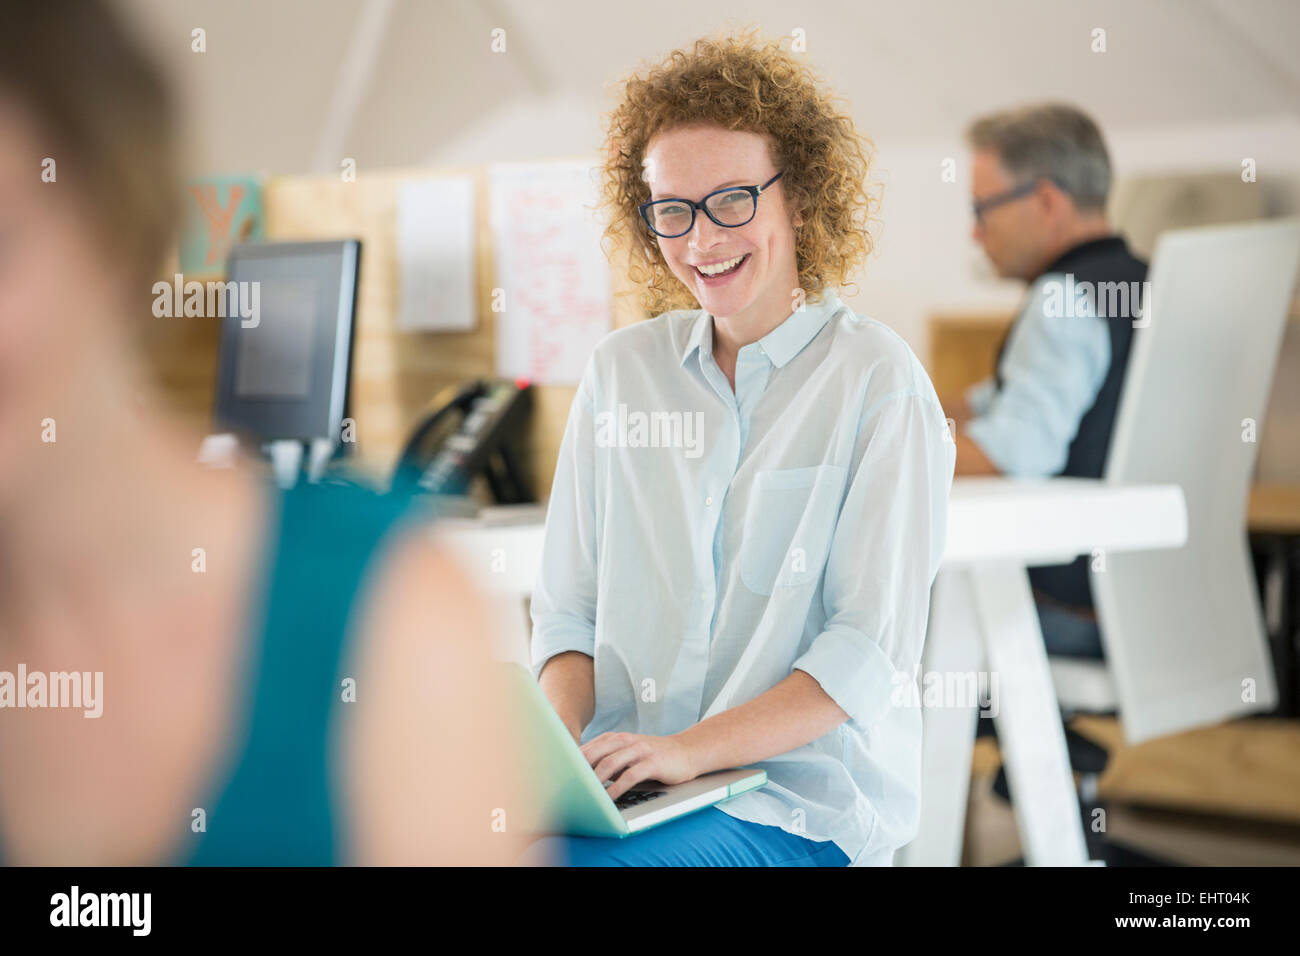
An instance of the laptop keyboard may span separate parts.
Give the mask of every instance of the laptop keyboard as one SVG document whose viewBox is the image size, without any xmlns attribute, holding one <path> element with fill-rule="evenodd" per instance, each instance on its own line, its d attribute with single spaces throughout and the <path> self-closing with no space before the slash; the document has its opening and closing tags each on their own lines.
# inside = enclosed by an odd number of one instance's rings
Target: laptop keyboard
<svg viewBox="0 0 1300 956">
<path fill-rule="evenodd" d="M 664 795 L 667 791 L 661 790 L 630 790 L 615 800 L 616 807 L 621 810 L 627 809 Z"/>
</svg>

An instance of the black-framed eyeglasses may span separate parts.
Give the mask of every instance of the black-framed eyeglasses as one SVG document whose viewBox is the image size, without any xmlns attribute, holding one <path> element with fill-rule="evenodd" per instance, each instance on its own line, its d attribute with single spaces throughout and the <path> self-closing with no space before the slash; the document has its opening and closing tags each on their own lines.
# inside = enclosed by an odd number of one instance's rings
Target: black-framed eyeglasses
<svg viewBox="0 0 1300 956">
<path fill-rule="evenodd" d="M 641 216 L 654 233 L 663 238 L 676 238 L 689 233 L 695 224 L 696 210 L 701 210 L 717 225 L 728 228 L 743 226 L 752 220 L 756 214 L 758 197 L 783 175 L 782 170 L 761 186 L 742 186 L 728 187 L 714 191 L 698 202 L 682 198 L 671 198 L 649 201 L 638 206 Z"/>
<path fill-rule="evenodd" d="M 972 211 L 977 222 L 981 221 L 985 213 L 997 207 L 1024 197 L 1032 193 L 1043 180 L 1060 185 L 1058 181 L 1049 177 L 1041 177 L 1037 179 L 1031 180 L 1004 192 L 972 203 Z"/>
</svg>

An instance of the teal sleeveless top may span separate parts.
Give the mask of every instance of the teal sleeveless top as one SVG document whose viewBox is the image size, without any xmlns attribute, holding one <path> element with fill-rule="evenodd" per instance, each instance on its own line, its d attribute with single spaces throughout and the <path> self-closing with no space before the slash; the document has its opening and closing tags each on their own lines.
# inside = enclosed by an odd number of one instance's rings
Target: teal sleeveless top
<svg viewBox="0 0 1300 956">
<path fill-rule="evenodd" d="M 202 866 L 328 866 L 342 862 L 346 836 L 341 829 L 337 803 L 340 780 L 331 743 L 331 720 L 345 715 L 342 684 L 366 571 L 386 534 L 431 521 L 434 509 L 425 502 L 398 495 L 381 495 L 355 484 L 303 484 L 285 492 L 268 483 L 268 524 L 241 667 L 234 726 L 230 730 L 224 759 L 210 775 L 202 827 L 198 815 L 177 822 L 185 831 L 175 864 Z"/>
<path fill-rule="evenodd" d="M 266 589 L 256 599 L 249 659 L 245 660 L 245 705 L 239 712 L 247 724 L 233 736 L 234 754 L 209 792 L 219 794 L 206 810 L 206 829 L 192 834 L 190 852 L 175 862 L 199 866 L 328 866 L 340 863 L 344 838 L 336 805 L 340 784 L 331 746 L 330 721 L 343 707 L 343 682 L 366 572 L 385 534 L 431 519 L 432 509 L 405 496 L 381 495 L 352 484 L 303 484 L 285 492 L 268 485 L 278 513 L 264 555 Z"/>
</svg>

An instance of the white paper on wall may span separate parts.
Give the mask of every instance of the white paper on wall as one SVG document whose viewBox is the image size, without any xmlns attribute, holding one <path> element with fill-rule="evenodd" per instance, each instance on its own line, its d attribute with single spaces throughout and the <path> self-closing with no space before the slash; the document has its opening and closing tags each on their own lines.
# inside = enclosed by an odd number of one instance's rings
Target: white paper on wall
<svg viewBox="0 0 1300 956">
<path fill-rule="evenodd" d="M 474 282 L 475 250 L 475 181 L 469 177 L 449 177 L 404 182 L 398 185 L 396 216 L 397 252 L 400 280 L 399 330 L 471 331 L 475 326 L 476 312 Z"/>
<path fill-rule="evenodd" d="M 597 194 L 594 162 L 567 162 L 520 165 L 498 165 L 489 169 L 490 211 L 496 271 L 494 297 L 502 311 L 496 312 L 496 372 L 503 377 L 523 377 L 536 384 L 573 385 L 579 381 L 590 353 L 610 327 L 611 295 L 610 267 L 601 249 L 601 226 L 595 211 Z"/>
</svg>

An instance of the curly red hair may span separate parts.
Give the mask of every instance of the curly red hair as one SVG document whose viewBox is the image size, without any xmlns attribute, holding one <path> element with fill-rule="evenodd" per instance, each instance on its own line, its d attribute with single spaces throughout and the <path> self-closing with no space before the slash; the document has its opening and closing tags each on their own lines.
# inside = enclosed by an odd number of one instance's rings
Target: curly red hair
<svg viewBox="0 0 1300 956">
<path fill-rule="evenodd" d="M 765 134 L 775 165 L 785 173 L 781 180 L 788 202 L 802 214 L 803 224 L 795 233 L 799 283 L 809 301 L 816 301 L 827 287 L 844 285 L 870 254 L 878 197 L 866 184 L 874 151 L 873 143 L 857 132 L 850 114 L 838 107 L 806 64 L 777 40 L 759 44 L 753 28 L 733 35 L 697 40 L 690 51 L 677 49 L 642 75 L 632 75 L 623 82 L 619 105 L 607 116 L 600 203 L 609 219 L 603 235 L 618 249 L 627 249 L 629 278 L 641 288 L 641 305 L 652 315 L 674 309 L 700 307 L 693 294 L 670 270 L 637 208 L 651 196 L 642 167 L 651 138 L 674 127 L 707 125 Z"/>
</svg>

